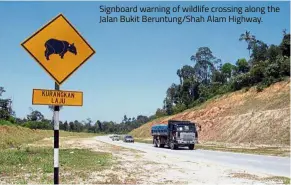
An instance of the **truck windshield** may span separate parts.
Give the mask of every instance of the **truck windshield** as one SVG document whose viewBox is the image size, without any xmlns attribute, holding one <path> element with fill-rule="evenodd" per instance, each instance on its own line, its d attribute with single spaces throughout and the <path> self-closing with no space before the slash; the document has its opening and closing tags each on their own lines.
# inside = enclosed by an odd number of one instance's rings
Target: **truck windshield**
<svg viewBox="0 0 291 185">
<path fill-rule="evenodd" d="M 192 125 L 177 125 L 177 131 L 195 131 L 195 127 Z"/>
</svg>

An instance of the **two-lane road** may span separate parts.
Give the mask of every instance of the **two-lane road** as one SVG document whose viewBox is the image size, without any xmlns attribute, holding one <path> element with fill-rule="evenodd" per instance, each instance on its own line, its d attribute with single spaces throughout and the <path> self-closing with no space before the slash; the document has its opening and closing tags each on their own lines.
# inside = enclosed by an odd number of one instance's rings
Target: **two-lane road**
<svg viewBox="0 0 291 185">
<path fill-rule="evenodd" d="M 159 153 L 165 155 L 170 155 L 180 157 L 193 162 L 209 162 L 214 163 L 225 166 L 242 169 L 251 172 L 263 173 L 271 175 L 280 176 L 290 177 L 290 158 L 286 157 L 265 156 L 261 155 L 244 154 L 228 152 L 224 152 L 203 150 L 190 150 L 186 149 L 176 150 L 171 150 L 167 148 L 156 148 L 149 144 L 141 143 L 125 143 L 121 141 L 113 141 L 107 136 L 99 136 L 95 138 L 100 141 L 128 148 L 139 150 L 145 152 L 152 152 Z"/>
</svg>

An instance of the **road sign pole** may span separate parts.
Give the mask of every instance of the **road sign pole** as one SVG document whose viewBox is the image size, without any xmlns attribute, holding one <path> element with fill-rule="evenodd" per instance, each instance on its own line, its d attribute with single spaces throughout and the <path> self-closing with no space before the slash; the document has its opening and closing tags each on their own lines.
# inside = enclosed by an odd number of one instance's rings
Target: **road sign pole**
<svg viewBox="0 0 291 185">
<path fill-rule="evenodd" d="M 60 110 L 59 106 L 54 106 L 54 184 L 59 184 L 59 110 Z M 55 90 L 59 90 L 60 89 L 59 85 L 55 82 Z"/>
</svg>

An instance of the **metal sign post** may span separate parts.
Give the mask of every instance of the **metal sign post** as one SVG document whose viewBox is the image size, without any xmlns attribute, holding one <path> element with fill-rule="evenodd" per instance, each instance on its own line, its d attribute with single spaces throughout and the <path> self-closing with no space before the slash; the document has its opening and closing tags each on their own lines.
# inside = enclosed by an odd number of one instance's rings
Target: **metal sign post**
<svg viewBox="0 0 291 185">
<path fill-rule="evenodd" d="M 59 106 L 54 106 L 54 184 L 59 184 L 59 110 L 60 110 Z M 59 86 L 55 81 L 55 90 L 59 90 Z"/>
</svg>

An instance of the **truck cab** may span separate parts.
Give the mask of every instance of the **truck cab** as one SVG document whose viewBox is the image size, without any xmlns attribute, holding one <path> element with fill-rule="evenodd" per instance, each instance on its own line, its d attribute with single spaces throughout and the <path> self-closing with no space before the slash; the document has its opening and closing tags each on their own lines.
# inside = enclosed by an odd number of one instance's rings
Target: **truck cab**
<svg viewBox="0 0 291 185">
<path fill-rule="evenodd" d="M 190 150 L 193 150 L 195 145 L 197 142 L 198 133 L 197 132 L 195 123 L 191 123 L 190 121 L 182 121 L 170 120 L 168 123 L 168 127 L 169 133 L 168 131 L 169 137 L 168 136 L 169 142 L 169 144 L 171 149 L 176 149 L 180 146 L 182 147 L 187 145 Z"/>
</svg>

